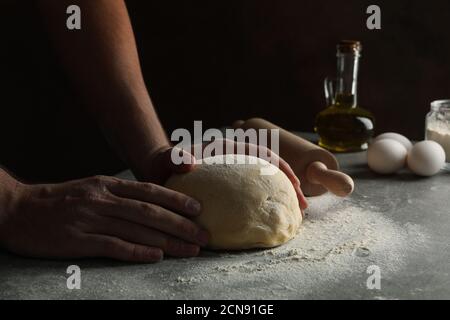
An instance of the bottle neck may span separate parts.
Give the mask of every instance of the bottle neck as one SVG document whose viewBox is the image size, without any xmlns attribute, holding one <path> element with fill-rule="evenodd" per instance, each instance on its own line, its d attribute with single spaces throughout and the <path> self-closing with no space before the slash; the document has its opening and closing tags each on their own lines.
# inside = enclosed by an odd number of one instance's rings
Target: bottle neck
<svg viewBox="0 0 450 320">
<path fill-rule="evenodd" d="M 355 107 L 357 104 L 357 79 L 358 75 L 359 55 L 358 53 L 342 53 L 338 52 L 337 59 L 337 72 L 336 95 L 336 105 L 340 106 L 351 107 Z"/>
</svg>

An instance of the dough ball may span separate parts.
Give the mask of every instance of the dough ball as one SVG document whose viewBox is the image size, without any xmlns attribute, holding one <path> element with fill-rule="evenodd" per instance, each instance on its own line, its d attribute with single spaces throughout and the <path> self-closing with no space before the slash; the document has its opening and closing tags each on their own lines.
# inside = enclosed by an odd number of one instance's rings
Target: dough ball
<svg viewBox="0 0 450 320">
<path fill-rule="evenodd" d="M 223 155 L 203 159 L 209 162 L 221 162 L 214 164 L 200 163 L 193 171 L 183 174 L 177 174 L 170 177 L 166 184 L 168 188 L 184 193 L 198 200 L 202 205 L 202 213 L 195 221 L 209 231 L 211 236 L 208 247 L 212 249 L 226 249 L 231 250 L 273 247 L 283 244 L 294 237 L 302 220 L 301 212 L 295 190 L 287 176 L 280 170 L 265 160 L 245 155 Z M 272 166 L 275 174 L 271 175 L 261 175 L 261 168 L 268 166 Z"/>
</svg>

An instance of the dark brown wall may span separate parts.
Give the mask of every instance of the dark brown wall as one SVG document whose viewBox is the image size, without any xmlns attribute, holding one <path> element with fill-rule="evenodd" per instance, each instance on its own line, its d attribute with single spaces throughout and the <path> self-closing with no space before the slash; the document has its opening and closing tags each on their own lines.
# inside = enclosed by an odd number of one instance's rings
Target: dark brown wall
<svg viewBox="0 0 450 320">
<path fill-rule="evenodd" d="M 128 4 L 138 40 L 144 72 L 153 99 L 163 122 L 169 130 L 179 127 L 192 127 L 192 120 L 201 119 L 207 127 L 216 127 L 231 123 L 235 119 L 256 116 L 266 117 L 290 129 L 312 131 L 315 116 L 324 106 L 322 79 L 335 71 L 335 44 L 342 39 L 356 39 L 362 41 L 363 47 L 360 76 L 359 104 L 373 111 L 377 119 L 377 131 L 398 131 L 416 139 L 423 137 L 424 118 L 429 109 L 429 101 L 450 96 L 450 40 L 448 24 L 450 20 L 450 2 L 446 0 L 430 1 L 399 0 L 395 1 L 378 1 L 382 11 L 382 30 L 370 31 L 366 28 L 366 9 L 373 1 L 355 0 L 338 1 L 312 0 L 190 1 L 151 1 L 129 0 Z"/>
</svg>

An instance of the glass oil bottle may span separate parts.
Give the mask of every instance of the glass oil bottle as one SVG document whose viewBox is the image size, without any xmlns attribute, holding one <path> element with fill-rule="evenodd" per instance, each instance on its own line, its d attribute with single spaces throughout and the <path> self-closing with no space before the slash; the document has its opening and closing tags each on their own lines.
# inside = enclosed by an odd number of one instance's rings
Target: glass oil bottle
<svg viewBox="0 0 450 320">
<path fill-rule="evenodd" d="M 326 78 L 324 84 L 327 107 L 316 116 L 315 129 L 319 136 L 319 145 L 333 152 L 348 152 L 361 151 L 367 149 L 368 143 L 374 132 L 374 116 L 368 111 L 358 106 L 357 101 L 357 81 L 359 61 L 361 50 L 361 44 L 357 41 L 341 41 L 337 46 L 337 75 L 335 79 Z"/>
</svg>

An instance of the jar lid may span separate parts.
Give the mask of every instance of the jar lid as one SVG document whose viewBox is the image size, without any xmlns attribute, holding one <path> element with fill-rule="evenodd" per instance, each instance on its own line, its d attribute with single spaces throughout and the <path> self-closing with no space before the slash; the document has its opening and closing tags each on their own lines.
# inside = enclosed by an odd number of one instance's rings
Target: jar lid
<svg viewBox="0 0 450 320">
<path fill-rule="evenodd" d="M 359 54 L 362 50 L 362 46 L 360 41 L 352 40 L 341 40 L 337 46 L 337 49 L 338 53 L 350 53 Z"/>
<path fill-rule="evenodd" d="M 440 100 L 436 100 L 432 102 L 431 103 L 431 109 L 432 111 L 449 110 L 450 112 L 450 99 L 442 99 Z"/>
</svg>

